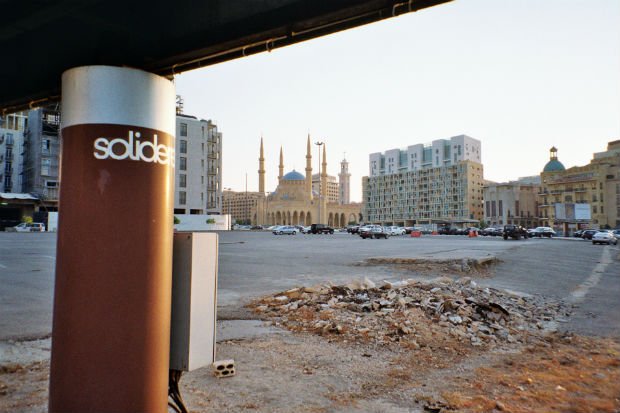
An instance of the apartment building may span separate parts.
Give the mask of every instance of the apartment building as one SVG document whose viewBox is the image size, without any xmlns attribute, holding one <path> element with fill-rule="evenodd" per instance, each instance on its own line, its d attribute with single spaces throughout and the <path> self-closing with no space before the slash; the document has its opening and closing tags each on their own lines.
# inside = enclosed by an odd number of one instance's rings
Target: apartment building
<svg viewBox="0 0 620 413">
<path fill-rule="evenodd" d="M 222 206 L 223 214 L 230 214 L 233 223 L 247 223 L 247 224 L 259 222 L 265 222 L 266 220 L 263 216 L 257 217 L 256 214 L 264 214 L 264 204 L 266 200 L 265 194 L 260 192 L 239 192 L 228 190 L 224 190 L 223 195 Z"/>
<path fill-rule="evenodd" d="M 599 228 L 611 228 L 620 227 L 620 140 L 609 142 L 606 151 L 595 153 L 590 163 L 584 166 L 577 166 L 565 169 L 563 164 L 558 160 L 558 150 L 554 146 L 550 150 L 550 160 L 545 166 L 541 174 L 541 188 L 538 194 L 539 214 L 541 225 L 553 227 L 556 232 L 567 235 L 580 228 L 590 227 Z"/>
<path fill-rule="evenodd" d="M 182 114 L 176 114 L 176 146 L 175 191 L 174 214 L 222 214 L 222 134 L 211 120 L 198 119 L 194 116 Z"/>
<path fill-rule="evenodd" d="M 484 211 L 484 221 L 491 226 L 501 226 L 507 224 L 514 224 L 529 228 L 538 226 L 538 209 L 537 200 L 540 189 L 540 178 L 536 177 L 538 180 L 527 177 L 518 180 L 504 183 L 488 183 L 483 187 Z"/>
<path fill-rule="evenodd" d="M 59 197 L 60 183 L 59 179 L 60 167 L 60 140 L 59 136 L 60 126 L 60 109 L 56 105 L 49 107 L 39 108 L 28 112 L 28 125 L 24 134 L 22 181 L 22 192 L 33 194 L 48 203 L 53 203 L 50 207 L 56 207 Z"/>
<path fill-rule="evenodd" d="M 28 118 L 27 112 L 21 112 L 0 117 L 0 192 L 11 193 L 18 193 L 22 192 L 22 185 L 23 151 L 24 133 L 27 126 Z"/>
<path fill-rule="evenodd" d="M 340 203 L 340 186 L 335 176 L 327 175 L 327 187 L 326 194 L 328 203 Z M 320 174 L 312 174 L 312 190 L 314 194 L 319 194 L 320 179 Z"/>
<path fill-rule="evenodd" d="M 475 224 L 483 218 L 482 200 L 484 183 L 480 141 L 465 135 L 461 135 L 446 139 L 440 139 L 426 145 L 420 144 L 412 145 L 403 150 L 395 149 L 389 150 L 384 153 L 374 153 L 369 156 L 369 176 L 363 178 L 363 209 L 362 214 L 365 221 L 387 225 L 425 225 L 448 224 L 460 226 Z"/>
</svg>

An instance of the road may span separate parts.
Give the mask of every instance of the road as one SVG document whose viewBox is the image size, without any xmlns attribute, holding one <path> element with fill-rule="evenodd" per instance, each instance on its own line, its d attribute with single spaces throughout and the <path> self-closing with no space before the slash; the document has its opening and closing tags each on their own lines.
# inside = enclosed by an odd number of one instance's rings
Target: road
<svg viewBox="0 0 620 413">
<path fill-rule="evenodd" d="M 540 294 L 572 303 L 576 307 L 571 317 L 560 324 L 559 328 L 586 334 L 620 337 L 620 251 L 620 247 L 594 245 L 585 241 L 555 239 L 507 240 L 489 237 L 470 238 L 459 236 L 392 237 L 388 240 L 365 240 L 349 234 L 277 236 L 264 232 L 220 232 L 220 246 L 218 292 L 219 305 L 223 315 L 248 301 L 252 297 L 284 290 L 295 286 L 329 282 L 339 283 L 367 277 L 375 281 L 409 278 L 414 276 L 387 266 L 355 266 L 368 257 L 418 257 L 423 256 L 458 257 L 493 255 L 500 259 L 492 277 L 479 279 L 480 284 L 530 294 Z M 51 321 L 55 248 L 55 234 L 0 233 L 0 339 L 46 336 L 51 332 Z"/>
</svg>

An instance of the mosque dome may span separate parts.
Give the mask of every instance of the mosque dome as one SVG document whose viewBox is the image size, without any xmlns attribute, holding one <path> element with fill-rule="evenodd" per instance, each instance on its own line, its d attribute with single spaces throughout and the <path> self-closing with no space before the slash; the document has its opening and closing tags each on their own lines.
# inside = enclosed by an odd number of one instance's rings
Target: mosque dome
<svg viewBox="0 0 620 413">
<path fill-rule="evenodd" d="M 305 180 L 305 176 L 298 172 L 294 170 L 290 172 L 289 172 L 283 176 L 282 180 L 287 181 L 301 181 Z"/>
<path fill-rule="evenodd" d="M 550 150 L 550 159 L 545 166 L 543 170 L 543 172 L 551 172 L 564 171 L 565 169 L 564 165 L 558 160 L 557 153 L 557 148 L 553 147 Z"/>
</svg>

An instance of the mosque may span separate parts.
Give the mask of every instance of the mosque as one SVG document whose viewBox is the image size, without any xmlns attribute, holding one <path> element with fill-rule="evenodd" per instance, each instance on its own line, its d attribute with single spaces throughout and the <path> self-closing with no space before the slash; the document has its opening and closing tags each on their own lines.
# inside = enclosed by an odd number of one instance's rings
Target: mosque
<svg viewBox="0 0 620 413">
<path fill-rule="evenodd" d="M 311 143 L 308 134 L 305 175 L 294 170 L 284 174 L 284 160 L 282 147 L 280 151 L 278 185 L 275 191 L 262 198 L 261 202 L 257 202 L 253 216 L 253 221 L 259 225 L 299 225 L 308 226 L 314 223 L 321 223 L 337 228 L 361 221 L 361 203 L 349 203 L 350 195 L 350 175 L 346 158 L 341 163 L 341 169 L 337 184 L 334 177 L 327 176 L 326 145 L 322 144 L 322 159 L 320 176 L 314 175 L 317 181 L 313 186 Z M 259 179 L 259 194 L 265 194 L 265 163 L 263 141 L 261 137 L 258 175 Z"/>
</svg>

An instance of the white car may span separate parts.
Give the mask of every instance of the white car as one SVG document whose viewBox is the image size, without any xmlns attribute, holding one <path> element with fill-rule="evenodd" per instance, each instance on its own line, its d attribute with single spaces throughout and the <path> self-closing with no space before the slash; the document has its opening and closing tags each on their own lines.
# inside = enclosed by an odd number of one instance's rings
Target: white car
<svg viewBox="0 0 620 413">
<path fill-rule="evenodd" d="M 21 223 L 16 226 L 13 227 L 14 231 L 17 232 L 44 232 L 45 230 L 45 225 L 42 223 Z"/>
<path fill-rule="evenodd" d="M 612 245 L 610 244 L 617 245 L 618 241 L 617 237 L 615 235 L 612 231 L 604 230 L 595 233 L 592 237 L 592 244 L 599 244 L 597 243 Z"/>
<path fill-rule="evenodd" d="M 390 227 L 385 227 L 386 232 L 387 232 L 391 235 L 403 235 L 407 232 L 406 231 L 404 228 L 397 226 L 388 226 Z"/>
</svg>

